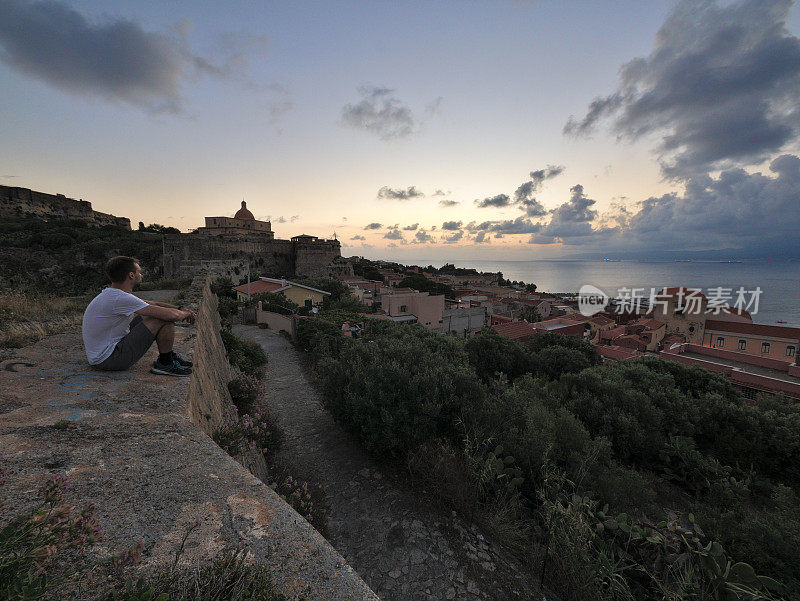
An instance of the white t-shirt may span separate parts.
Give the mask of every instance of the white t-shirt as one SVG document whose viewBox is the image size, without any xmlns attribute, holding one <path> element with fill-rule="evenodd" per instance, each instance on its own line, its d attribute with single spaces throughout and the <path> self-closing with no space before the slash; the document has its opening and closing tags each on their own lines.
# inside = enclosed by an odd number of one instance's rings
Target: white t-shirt
<svg viewBox="0 0 800 601">
<path fill-rule="evenodd" d="M 95 297 L 88 306 L 83 316 L 82 329 L 83 339 L 87 358 L 90 365 L 96 365 L 102 362 L 111 355 L 116 345 L 129 331 L 129 327 L 136 311 L 148 306 L 146 302 L 131 294 L 119 289 L 108 287 Z"/>
</svg>

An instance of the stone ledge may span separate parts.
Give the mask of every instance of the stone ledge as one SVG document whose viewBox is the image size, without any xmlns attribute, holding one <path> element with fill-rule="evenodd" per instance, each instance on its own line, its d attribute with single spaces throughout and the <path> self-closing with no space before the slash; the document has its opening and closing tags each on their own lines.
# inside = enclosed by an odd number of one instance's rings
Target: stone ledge
<svg viewBox="0 0 800 601">
<path fill-rule="evenodd" d="M 113 374 L 94 371 L 87 367 L 78 330 L 46 339 L 8 355 L 0 363 L 0 447 L 12 476 L 4 487 L 5 511 L 16 511 L 30 505 L 41 482 L 51 474 L 65 474 L 71 479 L 67 500 L 76 505 L 94 501 L 105 538 L 94 548 L 99 556 L 108 556 L 141 539 L 144 543 L 143 568 L 170 565 L 181 538 L 199 516 L 204 521 L 190 536 L 180 562 L 189 567 L 210 559 L 223 548 L 247 539 L 255 561 L 268 565 L 277 589 L 291 599 L 325 600 L 378 599 L 327 541 L 268 487 L 216 446 L 204 432 L 218 417 L 207 412 L 218 402 L 201 383 L 149 374 L 149 366 L 156 356 L 153 348 L 132 370 Z M 190 356 L 193 343 L 214 334 L 214 325 L 202 321 L 216 314 L 210 306 L 201 307 L 202 318 L 197 329 L 178 328 L 177 349 Z M 209 364 L 196 370 L 207 382 L 223 382 L 225 366 Z M 218 356 L 218 349 L 195 350 L 195 358 L 203 361 Z M 209 404 L 190 398 L 189 390 L 207 395 Z M 67 428 L 52 427 L 60 420 L 67 420 Z M 214 305 L 215 299 L 206 297 L 201 305 Z M 189 417 L 201 415 L 200 428 Z"/>
</svg>

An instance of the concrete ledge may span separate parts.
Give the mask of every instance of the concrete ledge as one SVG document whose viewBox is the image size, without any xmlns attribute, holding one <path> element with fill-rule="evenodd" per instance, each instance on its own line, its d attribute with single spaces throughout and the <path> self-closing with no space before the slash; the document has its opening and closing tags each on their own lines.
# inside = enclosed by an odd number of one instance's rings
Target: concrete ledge
<svg viewBox="0 0 800 601">
<path fill-rule="evenodd" d="M 171 563 L 182 536 L 199 516 L 204 523 L 190 535 L 182 561 L 187 567 L 209 559 L 225 547 L 247 539 L 255 561 L 269 565 L 277 589 L 291 599 L 325 600 L 378 599 L 328 542 L 269 488 L 221 450 L 206 434 L 218 420 L 227 363 L 220 364 L 220 349 L 206 346 L 204 341 L 219 337 L 214 298 L 206 286 L 197 329 L 178 328 L 177 349 L 195 358 L 198 374 L 192 381 L 149 374 L 149 366 L 156 356 L 153 348 L 131 371 L 115 373 L 97 372 L 86 366 L 79 331 L 51 337 L 29 347 L 6 353 L 0 363 L 0 447 L 12 476 L 4 487 L 5 512 L 15 512 L 31 504 L 42 481 L 50 474 L 65 474 L 71 479 L 67 500 L 76 505 L 94 501 L 105 537 L 95 548 L 100 557 L 118 552 L 140 539 L 144 541 L 143 568 L 154 568 Z M 67 427 L 53 427 L 60 420 L 67 420 Z"/>
</svg>

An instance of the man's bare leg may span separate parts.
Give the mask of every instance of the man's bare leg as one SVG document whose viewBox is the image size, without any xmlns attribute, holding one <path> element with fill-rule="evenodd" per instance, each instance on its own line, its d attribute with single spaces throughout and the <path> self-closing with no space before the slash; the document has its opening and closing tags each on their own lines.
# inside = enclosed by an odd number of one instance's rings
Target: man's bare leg
<svg viewBox="0 0 800 601">
<path fill-rule="evenodd" d="M 174 323 L 151 317 L 143 317 L 142 322 L 149 330 L 155 334 L 157 346 L 160 354 L 164 354 L 172 352 L 174 344 Z"/>
</svg>

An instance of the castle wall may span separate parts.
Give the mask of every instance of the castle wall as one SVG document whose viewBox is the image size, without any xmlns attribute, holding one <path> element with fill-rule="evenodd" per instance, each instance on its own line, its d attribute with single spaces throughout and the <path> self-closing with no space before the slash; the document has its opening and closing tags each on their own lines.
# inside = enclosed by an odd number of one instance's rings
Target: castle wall
<svg viewBox="0 0 800 601">
<path fill-rule="evenodd" d="M 321 240 L 297 243 L 287 240 L 276 240 L 262 234 L 238 235 L 227 235 L 171 234 L 163 237 L 164 277 L 189 277 L 203 268 L 216 275 L 227 275 L 235 279 L 245 273 L 249 261 L 251 271 L 270 277 L 321 277 L 329 275 L 334 260 L 340 258 L 340 243 L 335 240 Z"/>
<path fill-rule="evenodd" d="M 299 277 L 324 277 L 329 275 L 329 266 L 337 258 L 341 256 L 339 240 L 318 240 L 311 242 L 305 242 L 295 243 L 295 275 Z"/>
<path fill-rule="evenodd" d="M 87 201 L 70 199 L 60 194 L 53 195 L 18 187 L 0 186 L 0 215 L 8 217 L 24 217 L 28 215 L 44 218 L 53 218 L 72 219 L 84 221 L 91 225 L 103 226 L 110 225 L 131 229 L 130 219 L 92 210 L 92 205 Z"/>
</svg>

